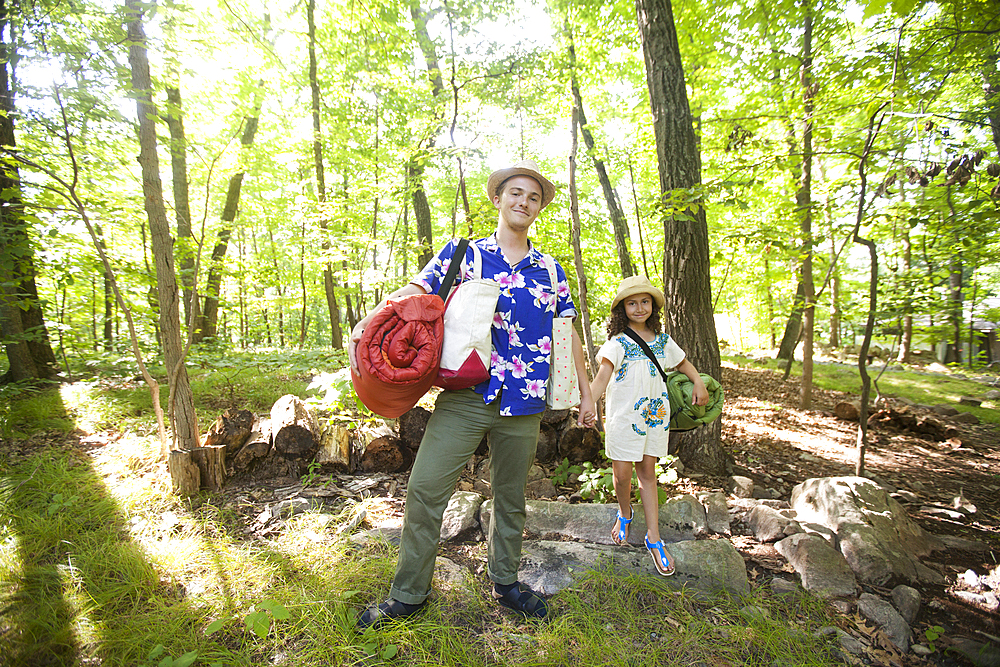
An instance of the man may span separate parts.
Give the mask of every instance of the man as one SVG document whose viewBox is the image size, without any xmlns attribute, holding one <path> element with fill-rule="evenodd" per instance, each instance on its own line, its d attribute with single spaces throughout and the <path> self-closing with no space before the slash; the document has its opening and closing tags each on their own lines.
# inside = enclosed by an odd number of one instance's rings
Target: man
<svg viewBox="0 0 1000 667">
<path fill-rule="evenodd" d="M 526 159 L 509 168 L 496 171 L 488 179 L 487 192 L 499 213 L 495 234 L 475 242 L 481 250 L 483 278 L 492 278 L 502 286 L 494 317 L 490 379 L 470 389 L 440 393 L 416 457 L 408 483 L 399 559 L 388 600 L 369 607 L 356 621 L 359 630 L 419 612 L 430 592 L 443 514 L 461 472 L 485 434 L 489 434 L 493 511 L 488 533 L 488 574 L 494 585 L 492 596 L 498 603 L 527 617 L 544 618 L 548 612 L 545 600 L 517 580 L 524 523 L 527 474 L 534 461 L 541 415 L 545 408 L 545 394 L 536 390 L 549 373 L 549 358 L 538 350 L 547 348 L 552 336 L 553 316 L 576 316 L 564 271 L 556 264 L 557 285 L 551 285 L 545 257 L 528 239 L 529 228 L 555 194 L 555 186 L 541 174 L 535 162 Z M 386 298 L 437 292 L 454 254 L 456 244 L 453 240 L 407 285 Z M 580 341 L 574 330 L 573 346 L 581 396 L 579 424 L 590 421 L 595 413 Z M 365 327 L 384 302 L 354 327 L 348 349 L 351 366 L 357 370 L 355 349 Z M 471 247 L 464 260 L 462 276 L 471 275 Z M 556 291 L 554 313 L 550 298 L 539 298 L 540 294 L 551 295 Z"/>
</svg>

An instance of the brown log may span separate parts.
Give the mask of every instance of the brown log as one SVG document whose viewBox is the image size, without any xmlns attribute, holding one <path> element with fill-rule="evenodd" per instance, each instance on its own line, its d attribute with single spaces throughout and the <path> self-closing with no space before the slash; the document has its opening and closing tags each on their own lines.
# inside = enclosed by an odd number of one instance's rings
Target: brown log
<svg viewBox="0 0 1000 667">
<path fill-rule="evenodd" d="M 600 451 L 602 443 L 599 432 L 592 428 L 574 426 L 565 430 L 559 440 L 558 456 L 568 458 L 570 463 L 580 463 L 596 459 Z"/>
<path fill-rule="evenodd" d="M 431 414 L 427 409 L 417 406 L 400 416 L 398 420 L 399 430 L 399 436 L 407 445 L 413 449 L 417 449 L 421 441 Z"/>
<path fill-rule="evenodd" d="M 369 473 L 373 472 L 394 473 L 407 471 L 413 463 L 413 451 L 399 438 L 391 436 L 385 436 L 373 440 L 367 447 L 361 459 L 361 469 Z"/>
<path fill-rule="evenodd" d="M 836 404 L 834 408 L 834 412 L 837 417 L 846 421 L 858 421 L 860 416 L 860 401 L 855 400 L 851 401 L 843 401 Z"/>
<path fill-rule="evenodd" d="M 225 455 L 226 449 L 225 445 L 218 445 L 191 449 L 191 459 L 199 468 L 201 486 L 211 491 L 219 491 L 223 487 L 225 479 Z"/>
<path fill-rule="evenodd" d="M 174 450 L 169 453 L 168 462 L 168 469 L 171 475 L 173 490 L 177 494 L 185 496 L 194 496 L 199 492 L 201 484 L 201 475 L 199 467 L 192 459 L 191 450 Z"/>
<path fill-rule="evenodd" d="M 318 451 L 320 430 L 316 418 L 301 399 L 293 395 L 286 395 L 277 400 L 270 412 L 274 450 L 288 459 L 309 459 Z"/>
<path fill-rule="evenodd" d="M 246 443 L 236 455 L 233 460 L 233 467 L 237 470 L 244 470 L 250 465 L 252 461 L 265 457 L 271 449 L 271 444 L 269 440 L 251 440 Z"/>
<path fill-rule="evenodd" d="M 204 447 L 215 446 L 222 446 L 227 447 L 229 452 L 237 452 L 244 445 L 251 433 L 254 422 L 254 414 L 248 410 L 226 409 L 216 420 L 209 429 L 203 444 Z"/>
</svg>

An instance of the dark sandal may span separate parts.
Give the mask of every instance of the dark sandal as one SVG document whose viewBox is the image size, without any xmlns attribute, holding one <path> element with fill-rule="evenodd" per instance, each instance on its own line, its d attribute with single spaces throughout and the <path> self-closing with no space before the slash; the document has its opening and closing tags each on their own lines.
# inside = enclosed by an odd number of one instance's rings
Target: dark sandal
<svg viewBox="0 0 1000 667">
<path fill-rule="evenodd" d="M 494 600 L 504 607 L 519 613 L 528 618 L 544 619 L 549 611 L 545 600 L 525 585 L 518 582 L 506 593 L 501 595 L 494 587 L 492 593 Z"/>
<path fill-rule="evenodd" d="M 647 549 L 648 549 L 657 570 L 662 576 L 669 576 L 675 574 L 675 566 L 673 561 L 666 549 L 662 540 L 655 542 L 650 542 L 647 535 L 644 541 Z"/>
<path fill-rule="evenodd" d="M 383 602 L 369 607 L 356 619 L 356 628 L 360 633 L 370 627 L 377 628 L 388 621 L 405 618 L 414 614 L 423 609 L 425 603 L 413 604 L 406 604 L 394 599 L 390 598 Z"/>
<path fill-rule="evenodd" d="M 612 532 L 612 541 L 619 546 L 627 545 L 630 529 L 630 525 L 634 518 L 634 510 L 630 504 L 631 518 L 625 519 L 618 510 Z"/>
</svg>

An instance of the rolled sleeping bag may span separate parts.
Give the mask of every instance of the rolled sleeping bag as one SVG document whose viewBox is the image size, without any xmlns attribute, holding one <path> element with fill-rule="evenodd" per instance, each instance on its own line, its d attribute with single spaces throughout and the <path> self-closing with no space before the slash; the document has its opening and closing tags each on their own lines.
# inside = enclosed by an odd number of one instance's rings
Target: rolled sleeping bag
<svg viewBox="0 0 1000 667">
<path fill-rule="evenodd" d="M 390 301 L 378 311 L 366 327 L 356 348 L 356 358 L 360 373 L 352 372 L 352 383 L 359 398 L 373 412 L 387 418 L 396 418 L 410 410 L 436 381 L 440 364 L 444 329 L 443 319 L 444 304 L 437 294 L 407 295 Z"/>
</svg>

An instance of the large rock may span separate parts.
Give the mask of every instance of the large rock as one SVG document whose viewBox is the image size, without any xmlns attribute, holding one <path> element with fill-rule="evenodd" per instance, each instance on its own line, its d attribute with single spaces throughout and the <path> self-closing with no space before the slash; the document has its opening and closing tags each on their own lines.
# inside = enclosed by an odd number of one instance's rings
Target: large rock
<svg viewBox="0 0 1000 667">
<path fill-rule="evenodd" d="M 526 519 L 525 530 L 531 534 L 543 537 L 559 537 L 599 544 L 612 544 L 611 529 L 618 508 L 617 504 L 570 504 L 552 501 L 528 500 L 526 504 Z M 693 495 L 684 494 L 669 500 L 659 507 L 659 529 L 661 538 L 666 542 L 689 540 L 709 533 L 706 509 Z M 629 542 L 637 547 L 643 545 L 646 527 L 641 505 L 635 505 L 634 510 L 635 519 L 631 525 Z M 487 527 L 492 509 L 492 501 L 483 502 L 480 514 L 480 522 Z"/>
<path fill-rule="evenodd" d="M 477 516 L 484 499 L 478 493 L 456 491 L 451 497 L 443 515 L 440 536 L 440 542 L 454 540 L 472 535 L 479 531 L 480 525 Z"/>
<path fill-rule="evenodd" d="M 685 587 L 707 593 L 727 592 L 734 595 L 744 595 L 750 591 L 745 565 L 738 551 L 726 540 L 687 541 L 668 544 L 668 548 L 676 563 L 676 573 L 671 577 L 661 578 L 646 550 L 571 542 L 540 541 L 524 541 L 518 579 L 544 595 L 552 595 L 572 585 L 575 579 L 586 570 L 594 567 L 602 560 L 611 559 L 617 567 L 629 570 L 637 570 L 659 580 L 672 587 Z"/>
<path fill-rule="evenodd" d="M 879 626 L 886 634 L 895 646 L 905 653 L 909 651 L 911 634 L 911 629 L 903 618 L 890 603 L 877 596 L 864 592 L 859 599 L 858 604 L 859 611 L 863 617 Z"/>
<path fill-rule="evenodd" d="M 757 505 L 750 512 L 748 516 L 748 523 L 756 539 L 762 543 L 773 542 L 787 537 L 786 528 L 795 521 L 794 517 L 787 514 L 795 515 L 794 511 L 788 510 L 781 511 L 764 505 Z"/>
<path fill-rule="evenodd" d="M 791 498 L 792 508 L 796 510 L 799 521 L 817 523 L 828 527 L 837 533 L 839 549 L 862 582 L 883 585 L 893 580 L 920 581 L 934 581 L 936 573 L 919 562 L 920 558 L 943 548 L 943 542 L 927 533 L 911 519 L 901 505 L 883 488 L 871 480 L 860 477 L 811 478 L 793 488 Z"/>
<path fill-rule="evenodd" d="M 776 543 L 775 548 L 793 567 L 799 575 L 805 589 L 821 597 L 852 597 L 856 595 L 857 584 L 855 576 L 843 555 L 835 549 L 822 537 L 807 533 L 799 533 L 790 536 Z"/>
</svg>

